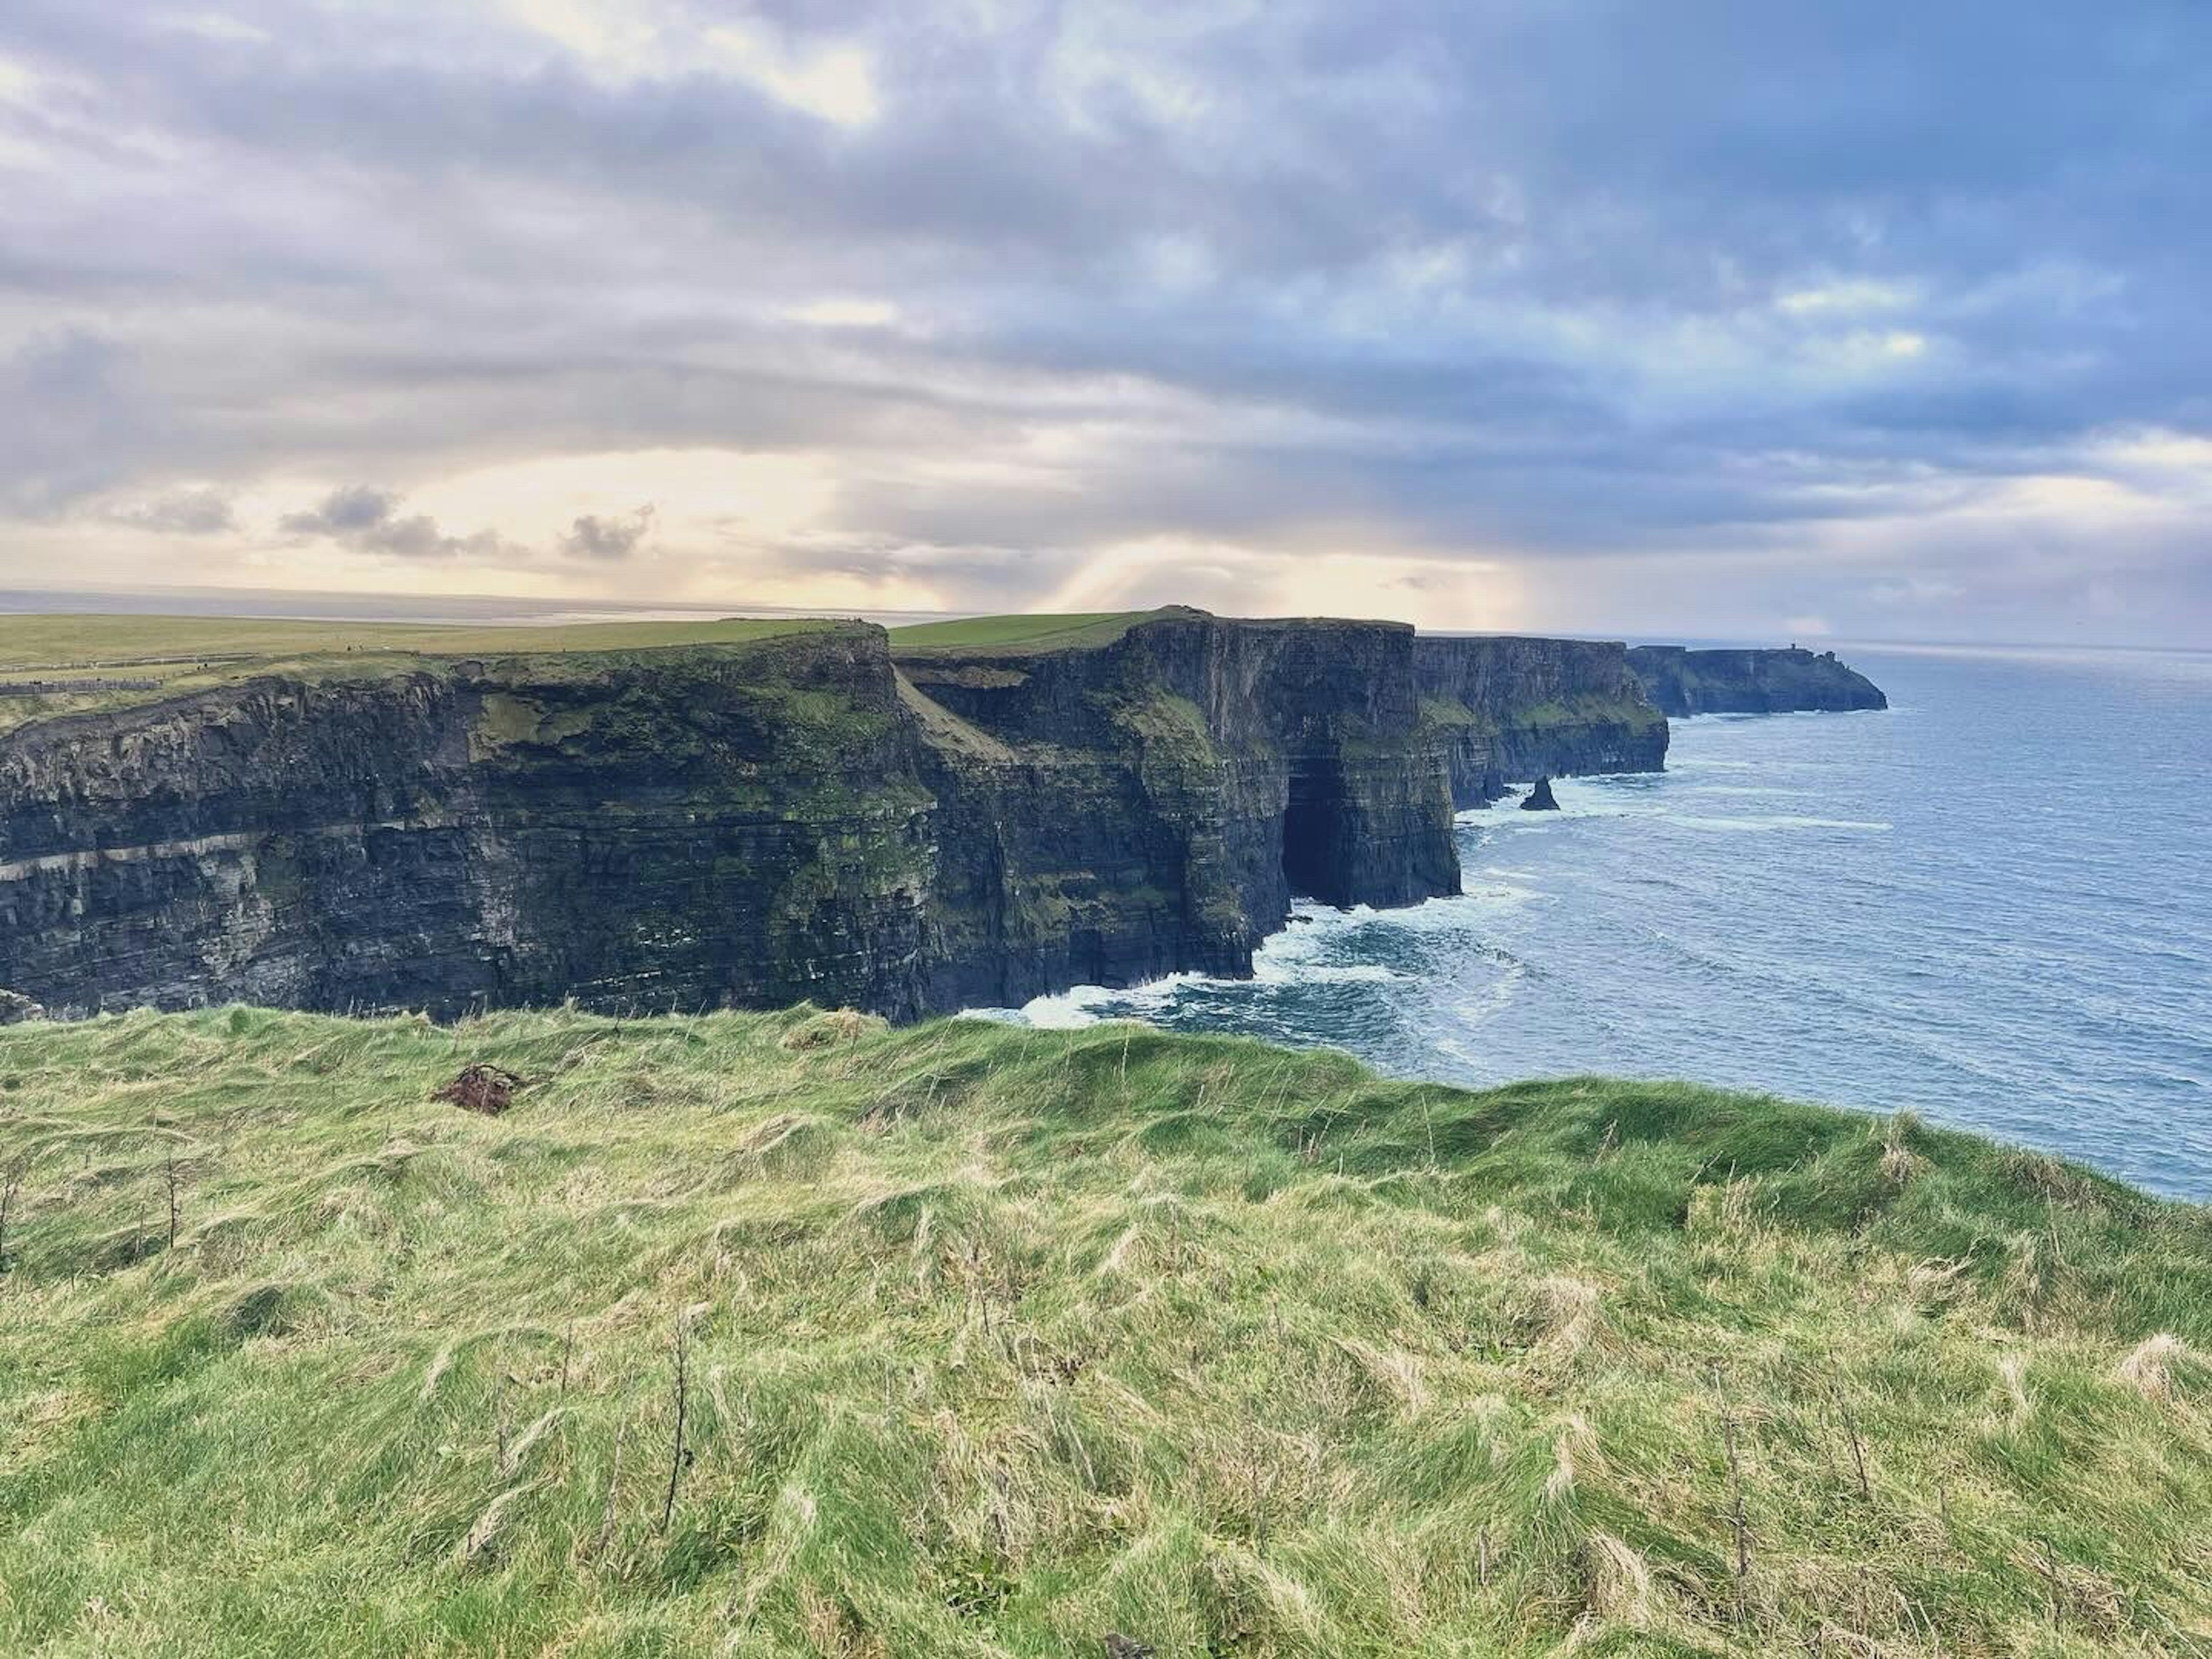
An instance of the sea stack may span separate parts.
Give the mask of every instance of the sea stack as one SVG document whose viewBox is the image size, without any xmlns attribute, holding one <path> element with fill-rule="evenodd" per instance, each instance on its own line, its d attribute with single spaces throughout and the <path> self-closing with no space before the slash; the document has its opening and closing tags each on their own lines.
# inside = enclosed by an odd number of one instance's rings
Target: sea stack
<svg viewBox="0 0 2212 1659">
<path fill-rule="evenodd" d="M 1526 797 L 1520 803 L 1522 810 L 1532 811 L 1556 811 L 1560 810 L 1548 778 L 1539 778 Z"/>
</svg>

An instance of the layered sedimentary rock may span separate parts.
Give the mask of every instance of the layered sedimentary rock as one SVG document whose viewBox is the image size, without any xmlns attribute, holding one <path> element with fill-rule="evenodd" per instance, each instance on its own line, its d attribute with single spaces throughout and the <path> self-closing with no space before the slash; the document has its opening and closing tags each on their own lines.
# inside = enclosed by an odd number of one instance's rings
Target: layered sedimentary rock
<svg viewBox="0 0 2212 1659">
<path fill-rule="evenodd" d="M 1192 613 L 1141 623 L 1111 645 L 1058 653 L 920 657 L 897 669 L 882 631 L 857 624 L 746 645 L 475 661 L 416 659 L 399 670 L 271 674 L 161 703 L 34 722 L 0 738 L 0 981 L 64 1010 L 239 1000 L 305 1007 L 416 1007 L 438 1013 L 565 998 L 612 1009 L 782 1005 L 805 997 L 906 1017 L 1094 981 L 1121 985 L 1182 968 L 1242 974 L 1297 890 L 1335 902 L 1401 903 L 1458 890 L 1444 763 L 1416 692 L 1412 631 L 1380 623 L 1229 623 Z"/>
<path fill-rule="evenodd" d="M 1544 778 L 1662 770 L 1669 737 L 1664 715 L 1651 705 L 1621 643 L 1541 638 L 1422 636 L 1415 646 L 1416 672 L 1426 719 L 1444 751 L 1454 802 L 1460 808 L 1480 806 L 1502 797 L 1510 787 Z"/>
<path fill-rule="evenodd" d="M 307 1008 L 416 1007 L 451 1015 L 477 1006 L 576 999 L 597 1007 L 653 1008 L 786 1002 L 809 996 L 912 1015 L 926 1006 L 927 883 L 933 803 L 914 775 L 910 723 L 896 702 L 881 633 L 858 626 L 737 648 L 421 664 L 405 672 L 264 678 L 125 712 L 50 720 L 0 738 L 0 980 L 53 1006 L 180 1006 L 232 999 Z"/>
<path fill-rule="evenodd" d="M 1121 986 L 1183 969 L 1237 975 L 1300 894 L 1339 904 L 1398 905 L 1459 890 L 1451 813 L 1542 777 L 1661 768 L 1668 732 L 1632 662 L 1684 708 L 1762 707 L 1879 707 L 1880 694 L 1835 663 L 1802 653 L 1627 653 L 1621 645 L 1536 639 L 1417 638 L 1402 625 L 1327 621 L 1243 622 L 1170 611 L 1063 649 L 896 649 L 882 630 L 855 623 L 744 643 L 593 653 L 321 660 L 109 712 L 36 716 L 0 736 L 0 983 L 58 1012 L 228 1000 L 317 1008 L 467 1009 L 574 999 L 592 1007 L 647 1010 L 820 1001 L 908 1018 L 1095 982 Z"/>
<path fill-rule="evenodd" d="M 1627 659 L 1655 705 L 1670 717 L 1722 713 L 1838 712 L 1887 708 L 1887 697 L 1871 681 L 1838 660 L 1832 651 L 1816 653 L 1795 647 L 1774 649 L 1691 649 L 1670 645 L 1632 647 Z"/>
<path fill-rule="evenodd" d="M 1181 967 L 1246 973 L 1255 942 L 1281 922 L 1295 891 L 1334 903 L 1401 904 L 1459 890 L 1459 873 L 1441 759 L 1419 715 L 1410 629 L 1388 623 L 1229 622 L 1185 612 L 1144 622 L 1107 646 L 1044 653 L 902 653 L 900 666 L 931 739 L 922 757 L 925 778 L 959 822 L 983 828 L 942 846 L 938 881 L 948 944 L 943 1001 L 1012 1000 L 1070 982 L 1128 983 Z"/>
</svg>

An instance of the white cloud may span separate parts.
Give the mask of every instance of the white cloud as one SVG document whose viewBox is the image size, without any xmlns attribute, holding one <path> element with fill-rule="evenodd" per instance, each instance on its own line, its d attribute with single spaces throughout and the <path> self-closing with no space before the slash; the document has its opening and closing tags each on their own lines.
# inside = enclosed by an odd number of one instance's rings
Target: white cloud
<svg viewBox="0 0 2212 1659">
<path fill-rule="evenodd" d="M 826 297 L 784 307 L 781 314 L 790 320 L 827 328 L 880 328 L 897 325 L 901 316 L 898 306 L 888 301 L 852 297 L 842 298 Z"/>
<path fill-rule="evenodd" d="M 514 21 L 566 49 L 586 71 L 596 77 L 620 82 L 666 71 L 672 61 L 654 0 L 498 0 L 498 9 Z"/>
<path fill-rule="evenodd" d="M 1919 296 L 1916 287 L 1907 283 L 1868 279 L 1842 279 L 1792 290 L 1779 296 L 1775 302 L 1777 308 L 1793 316 L 1811 317 L 1839 315 L 1855 316 L 1869 313 L 1904 309 L 1914 304 Z"/>
<path fill-rule="evenodd" d="M 857 45 L 791 46 L 754 25 L 725 25 L 706 30 L 702 41 L 720 65 L 787 105 L 842 127 L 863 127 L 876 122 L 881 112 L 872 54 Z"/>
<path fill-rule="evenodd" d="M 155 27 L 223 43 L 259 45 L 270 43 L 276 37 L 269 30 L 241 18 L 218 11 L 169 13 L 155 19 Z"/>
</svg>

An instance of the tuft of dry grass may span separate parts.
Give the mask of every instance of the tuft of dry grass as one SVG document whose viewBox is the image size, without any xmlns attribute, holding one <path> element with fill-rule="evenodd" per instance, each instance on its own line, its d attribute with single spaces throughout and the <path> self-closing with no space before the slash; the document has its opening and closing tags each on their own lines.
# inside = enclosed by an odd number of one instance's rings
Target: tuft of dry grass
<svg viewBox="0 0 2212 1659">
<path fill-rule="evenodd" d="M 800 1053 L 853 1042 L 889 1030 L 888 1023 L 881 1018 L 848 1008 L 820 1012 L 792 1025 L 782 1036 L 779 1044 L 786 1052 Z"/>
<path fill-rule="evenodd" d="M 2150 1401 L 2163 1404 L 2173 1401 L 2178 1396 L 2178 1376 L 2203 1366 L 2203 1361 L 2178 1336 L 2160 1331 L 2138 1344 L 2116 1367 L 2115 1376 Z"/>
</svg>

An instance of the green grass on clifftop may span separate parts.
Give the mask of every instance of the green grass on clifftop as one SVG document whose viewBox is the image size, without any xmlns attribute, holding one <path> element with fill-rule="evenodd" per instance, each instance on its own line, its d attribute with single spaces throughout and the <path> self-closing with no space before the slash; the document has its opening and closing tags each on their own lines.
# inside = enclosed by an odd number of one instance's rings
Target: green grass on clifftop
<svg viewBox="0 0 2212 1659">
<path fill-rule="evenodd" d="M 536 625 L 457 625 L 189 617 L 32 614 L 0 617 L 0 678 L 31 678 L 40 669 L 70 672 L 216 658 L 270 658 L 353 651 L 464 655 L 620 650 L 745 641 L 836 625 L 811 618 L 740 618 Z"/>
<path fill-rule="evenodd" d="M 0 732 L 47 716 L 114 709 L 274 672 L 309 678 L 404 672 L 429 658 L 614 653 L 745 643 L 854 625 L 816 618 L 739 618 L 673 622 L 624 622 L 557 625 L 457 625 L 120 615 L 28 614 L 0 617 Z M 9 695 L 7 688 L 30 681 L 87 679 L 131 682 L 131 688 L 40 696 Z"/>
<path fill-rule="evenodd" d="M 1478 1093 L 1381 1081 L 1346 1058 L 1114 1025 L 1059 1034 L 957 1021 L 892 1033 L 857 1017 L 794 1013 L 621 1023 L 563 1012 L 501 1015 L 447 1029 L 237 1010 L 0 1032 L 0 1168 L 9 1172 L 0 1297 L 0 1652 L 33 1654 L 1094 1655 L 1119 1631 L 1163 1655 L 2203 1654 L 2212 1638 L 2212 1220 L 2045 1158 L 1923 1127 L 1692 1088 L 1576 1079 Z M 529 1079 L 506 1116 L 471 1116 L 432 1094 L 474 1060 Z"/>
<path fill-rule="evenodd" d="M 1006 614 L 902 626 L 890 630 L 894 653 L 908 654 L 971 651 L 1032 652 L 1091 647 L 1113 643 L 1137 623 L 1174 612 L 1169 610 L 1107 613 Z"/>
</svg>

